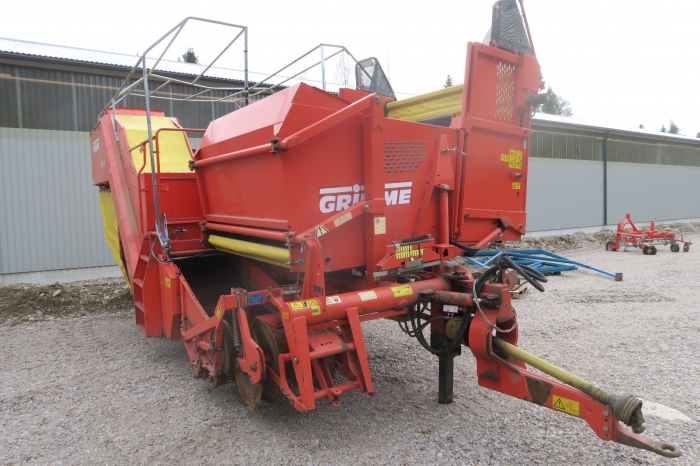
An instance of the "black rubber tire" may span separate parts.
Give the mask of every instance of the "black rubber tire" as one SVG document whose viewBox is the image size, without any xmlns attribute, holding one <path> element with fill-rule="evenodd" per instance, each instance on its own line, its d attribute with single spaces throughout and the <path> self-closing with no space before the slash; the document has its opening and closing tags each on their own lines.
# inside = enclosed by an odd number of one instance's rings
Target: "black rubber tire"
<svg viewBox="0 0 700 466">
<path fill-rule="evenodd" d="M 616 241 L 608 241 L 606 244 L 606 250 L 614 252 L 619 250 L 619 247 Z M 610 247 L 614 245 L 615 246 L 614 248 Z"/>
<path fill-rule="evenodd" d="M 656 255 L 657 253 L 657 248 L 655 246 L 651 246 L 650 251 L 650 255 Z"/>
<path fill-rule="evenodd" d="M 670 246 L 670 250 L 675 253 L 679 252 L 680 250 L 680 246 L 677 244 L 679 243 L 672 243 Z"/>
<path fill-rule="evenodd" d="M 648 255 L 649 253 L 649 248 L 646 246 L 645 245 L 642 249 L 642 251 L 644 255 Z"/>
<path fill-rule="evenodd" d="M 687 244 L 684 244 L 683 248 L 683 252 L 687 252 L 689 251 L 689 247 L 690 245 L 686 243 Z"/>
</svg>

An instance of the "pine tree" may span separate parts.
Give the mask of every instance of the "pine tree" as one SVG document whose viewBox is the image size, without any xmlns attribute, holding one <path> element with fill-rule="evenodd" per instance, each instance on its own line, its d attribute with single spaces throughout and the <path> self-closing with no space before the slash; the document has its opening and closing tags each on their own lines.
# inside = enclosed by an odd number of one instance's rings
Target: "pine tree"
<svg viewBox="0 0 700 466">
<path fill-rule="evenodd" d="M 448 73 L 448 75 L 445 82 L 444 86 L 445 88 L 450 87 L 454 85 L 454 82 L 451 76 Z"/>
<path fill-rule="evenodd" d="M 549 85 L 547 92 L 549 96 L 548 101 L 537 110 L 542 113 L 565 116 L 573 116 L 573 110 L 570 105 L 570 102 L 557 95 Z"/>
<path fill-rule="evenodd" d="M 178 61 L 183 61 L 187 63 L 192 63 L 197 64 L 199 59 L 199 58 L 195 53 L 193 49 L 194 48 L 188 48 L 186 52 L 184 52 L 179 58 L 178 56 Z"/>
<path fill-rule="evenodd" d="M 670 134 L 680 134 L 680 132 L 681 128 L 676 125 L 673 120 L 672 118 L 670 121 L 668 132 Z"/>
</svg>

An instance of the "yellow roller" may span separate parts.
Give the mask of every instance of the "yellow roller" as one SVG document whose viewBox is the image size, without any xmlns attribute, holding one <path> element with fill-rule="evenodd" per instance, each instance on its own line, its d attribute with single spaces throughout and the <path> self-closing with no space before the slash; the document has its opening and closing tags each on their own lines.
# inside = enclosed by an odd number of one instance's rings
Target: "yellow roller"
<svg viewBox="0 0 700 466">
<path fill-rule="evenodd" d="M 208 241 L 212 246 L 221 251 L 280 266 L 289 268 L 290 257 L 288 249 L 266 245 L 214 235 L 210 235 Z"/>
<path fill-rule="evenodd" d="M 446 115 L 461 114 L 462 94 L 464 85 L 460 84 L 429 93 L 399 101 L 386 103 L 389 118 L 409 121 L 417 121 Z"/>
</svg>

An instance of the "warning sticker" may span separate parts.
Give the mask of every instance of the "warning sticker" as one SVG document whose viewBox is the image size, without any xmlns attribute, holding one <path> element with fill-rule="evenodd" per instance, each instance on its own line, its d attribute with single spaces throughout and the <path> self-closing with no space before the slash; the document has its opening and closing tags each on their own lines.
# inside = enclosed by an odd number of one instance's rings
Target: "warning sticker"
<svg viewBox="0 0 700 466">
<path fill-rule="evenodd" d="M 509 162 L 510 160 L 510 155 L 508 154 L 501 154 L 501 161 L 504 162 Z"/>
<path fill-rule="evenodd" d="M 408 285 L 403 285 L 399 286 L 391 287 L 391 289 L 394 295 L 394 297 L 398 298 L 399 297 L 413 295 L 413 291 L 411 287 Z"/>
<path fill-rule="evenodd" d="M 521 189 L 521 183 L 519 182 L 513 182 L 512 185 L 512 189 L 516 190 Z"/>
<path fill-rule="evenodd" d="M 358 294 L 361 300 L 363 301 L 367 301 L 377 299 L 376 293 L 374 291 L 370 290 L 369 291 L 359 292 Z"/>
<path fill-rule="evenodd" d="M 223 313 L 222 309 L 219 305 L 216 309 L 215 314 L 217 318 L 217 319 L 221 320 Z"/>
<path fill-rule="evenodd" d="M 376 217 L 374 220 L 374 234 L 377 235 L 386 234 L 386 218 L 384 217 Z"/>
<path fill-rule="evenodd" d="M 522 169 L 522 151 L 514 150 L 510 150 L 509 159 L 509 168 Z"/>
<path fill-rule="evenodd" d="M 341 303 L 341 298 L 340 300 L 339 296 L 327 296 L 326 299 L 326 304 L 337 304 Z"/>
<path fill-rule="evenodd" d="M 579 402 L 562 397 L 554 395 L 552 399 L 553 403 L 552 406 L 556 409 L 567 413 L 576 416 L 580 416 L 580 404 Z"/>
<path fill-rule="evenodd" d="M 334 224 L 337 228 L 338 227 L 343 224 L 352 219 L 353 217 L 351 212 L 349 212 L 334 220 Z"/>
<path fill-rule="evenodd" d="M 299 301 L 290 303 L 292 309 L 296 310 L 310 308 L 312 312 L 312 315 L 316 316 L 321 314 L 321 311 L 319 301 L 316 299 L 311 299 L 309 300 Z"/>
<path fill-rule="evenodd" d="M 329 231 L 327 228 L 321 225 L 316 228 L 315 235 L 316 237 L 320 237 L 328 233 Z"/>
<path fill-rule="evenodd" d="M 165 287 L 170 288 L 171 288 L 171 282 L 170 278 L 167 277 L 164 279 Z"/>
</svg>

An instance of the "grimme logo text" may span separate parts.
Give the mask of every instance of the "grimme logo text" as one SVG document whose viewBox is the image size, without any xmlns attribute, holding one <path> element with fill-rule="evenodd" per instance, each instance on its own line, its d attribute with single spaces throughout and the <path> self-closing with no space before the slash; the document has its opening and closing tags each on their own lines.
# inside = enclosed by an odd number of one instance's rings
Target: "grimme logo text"
<svg viewBox="0 0 700 466">
<path fill-rule="evenodd" d="M 322 213 L 340 212 L 365 199 L 364 186 L 356 184 L 355 185 L 335 188 L 326 188 L 320 189 L 320 193 L 321 197 L 319 207 Z M 385 201 L 387 205 L 409 204 L 411 200 L 411 190 L 412 182 L 389 183 L 385 183 Z"/>
</svg>

